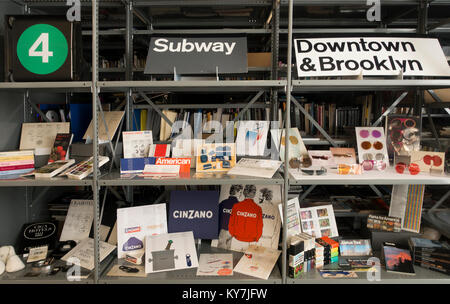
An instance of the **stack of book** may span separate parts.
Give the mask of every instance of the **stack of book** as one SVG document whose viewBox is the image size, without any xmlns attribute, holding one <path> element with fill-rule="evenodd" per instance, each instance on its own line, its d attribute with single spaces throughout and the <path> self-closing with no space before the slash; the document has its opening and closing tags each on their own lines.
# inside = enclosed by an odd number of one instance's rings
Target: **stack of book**
<svg viewBox="0 0 450 304">
<path fill-rule="evenodd" d="M 291 237 L 290 245 L 288 250 L 289 260 L 289 269 L 288 273 L 291 278 L 296 278 L 302 273 L 310 271 L 314 268 L 315 248 L 315 242 L 313 237 L 308 234 L 304 233 L 300 233 Z"/>
<path fill-rule="evenodd" d="M 417 238 L 413 237 L 409 239 L 409 245 L 412 255 L 415 266 L 416 265 L 432 270 L 447 274 L 450 274 L 450 245 L 442 242 L 430 240 L 423 238 Z"/>
<path fill-rule="evenodd" d="M 34 154 L 33 150 L 24 150 L 21 151 L 0 152 L 0 175 L 17 174 L 17 175 L 27 173 L 34 170 Z"/>
</svg>

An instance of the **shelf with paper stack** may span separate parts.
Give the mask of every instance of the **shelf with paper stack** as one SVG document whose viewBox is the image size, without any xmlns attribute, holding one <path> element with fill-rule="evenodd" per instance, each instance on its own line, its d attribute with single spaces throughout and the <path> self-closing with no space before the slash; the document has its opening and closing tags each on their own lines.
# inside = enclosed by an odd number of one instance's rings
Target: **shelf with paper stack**
<svg viewBox="0 0 450 304">
<path fill-rule="evenodd" d="M 363 272 L 357 273 L 358 278 L 340 278 L 328 279 L 322 278 L 318 270 L 315 269 L 312 271 L 301 274 L 298 278 L 287 278 L 287 283 L 290 284 L 364 284 L 398 284 L 401 282 L 411 284 L 450 284 L 450 276 L 434 271 L 429 270 L 418 266 L 415 267 L 415 275 L 405 275 L 388 272 L 382 268 L 380 271 L 380 281 L 370 281 L 367 277 L 367 273 Z M 372 276 L 373 274 L 368 275 Z"/>
<path fill-rule="evenodd" d="M 377 171 L 373 170 L 369 172 L 364 172 L 358 175 L 342 175 L 338 174 L 336 169 L 328 169 L 327 173 L 323 175 L 302 175 L 301 179 L 297 180 L 290 175 L 290 184 L 293 185 L 368 185 L 408 185 L 412 184 L 435 185 L 450 185 L 450 174 L 436 175 L 432 175 L 422 172 L 416 175 L 411 175 L 407 173 L 403 174 L 398 174 L 392 166 L 383 171 Z"/>
<path fill-rule="evenodd" d="M 103 176 L 99 180 L 99 186 L 139 186 L 182 185 L 210 185 L 239 184 L 281 185 L 285 181 L 279 172 L 275 173 L 272 178 L 264 178 L 244 176 L 229 175 L 225 172 L 217 173 L 196 173 L 195 169 L 191 169 L 189 176 L 182 176 L 175 178 L 171 178 L 153 179 L 141 177 L 136 175 L 132 178 L 123 176 L 118 172 L 112 172 Z"/>
<path fill-rule="evenodd" d="M 124 265 L 132 267 L 134 265 L 127 262 L 122 259 L 118 260 L 115 255 L 114 258 L 105 260 L 101 266 L 101 275 L 99 283 L 108 284 L 189 284 L 282 284 L 281 272 L 277 264 L 276 264 L 267 280 L 257 278 L 234 272 L 232 276 L 196 276 L 197 268 L 185 269 L 148 274 L 144 277 L 128 277 L 106 276 L 114 265 Z M 202 241 L 201 245 L 197 245 L 197 255 L 204 253 L 233 253 L 233 267 L 237 264 L 243 255 L 242 252 L 226 250 L 219 248 L 211 247 L 209 243 Z"/>
</svg>

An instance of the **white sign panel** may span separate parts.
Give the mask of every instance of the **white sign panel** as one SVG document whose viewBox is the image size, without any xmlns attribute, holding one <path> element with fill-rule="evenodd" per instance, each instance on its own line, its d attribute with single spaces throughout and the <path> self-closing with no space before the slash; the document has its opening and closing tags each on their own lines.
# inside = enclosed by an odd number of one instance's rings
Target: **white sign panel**
<svg viewBox="0 0 450 304">
<path fill-rule="evenodd" d="M 381 37 L 369 37 L 365 38 L 342 38 L 294 39 L 298 76 L 302 77 L 333 76 L 351 76 L 358 75 L 377 76 L 398 75 L 402 72 L 404 76 L 450 76 L 450 68 L 438 40 L 426 38 L 403 38 Z"/>
</svg>

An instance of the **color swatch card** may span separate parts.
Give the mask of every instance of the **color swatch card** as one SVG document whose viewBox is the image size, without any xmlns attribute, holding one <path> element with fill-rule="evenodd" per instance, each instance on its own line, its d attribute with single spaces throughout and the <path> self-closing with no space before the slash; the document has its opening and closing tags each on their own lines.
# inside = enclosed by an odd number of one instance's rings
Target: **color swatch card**
<svg viewBox="0 0 450 304">
<path fill-rule="evenodd" d="M 199 262 L 199 266 L 197 270 L 197 276 L 229 276 L 233 275 L 233 254 L 200 254 Z"/>
<path fill-rule="evenodd" d="M 170 156 L 170 152 L 171 146 L 170 144 L 152 144 L 149 146 L 149 150 L 148 157 L 168 157 Z"/>
<path fill-rule="evenodd" d="M 167 234 L 153 235 L 147 235 L 145 240 L 146 244 L 145 255 L 145 272 L 150 273 L 182 269 L 195 268 L 199 266 L 198 262 L 197 253 L 194 240 L 194 236 L 192 231 L 187 232 L 171 233 Z"/>
<path fill-rule="evenodd" d="M 336 165 L 332 152 L 328 150 L 309 150 L 308 152 L 310 157 L 312 161 L 312 166 L 315 167 L 336 167 L 337 163 Z"/>
<path fill-rule="evenodd" d="M 201 145 L 197 147 L 197 155 L 196 172 L 225 172 L 229 170 L 235 166 L 236 162 L 236 144 L 232 143 L 225 143 L 221 144 L 207 144 Z"/>
<path fill-rule="evenodd" d="M 444 174 L 445 157 L 445 153 L 443 152 L 416 151 L 412 151 L 410 155 L 411 155 L 411 163 L 414 163 L 418 165 L 421 172 L 437 174 Z"/>
<path fill-rule="evenodd" d="M 407 195 L 407 199 L 404 218 L 403 219 L 403 230 L 419 233 L 420 231 L 423 202 L 424 197 L 425 185 L 409 185 Z"/>
<path fill-rule="evenodd" d="M 238 130 L 236 139 L 236 143 L 237 155 L 242 156 L 246 155 L 251 156 L 263 156 L 266 148 L 267 137 L 270 123 L 269 121 L 240 121 L 238 125 Z"/>
<path fill-rule="evenodd" d="M 356 164 L 356 158 L 355 149 L 353 148 L 341 148 L 331 147 L 330 150 L 333 156 L 334 160 L 336 164 L 342 164 L 351 165 Z"/>
<path fill-rule="evenodd" d="M 336 237 L 339 235 L 338 232 L 336 222 L 332 205 L 324 205 L 322 206 L 306 208 L 300 208 L 300 218 L 302 225 L 302 232 L 306 233 L 312 236 L 317 238 L 326 236 L 327 237 Z"/>
<path fill-rule="evenodd" d="M 379 164 L 383 164 L 383 168 L 389 167 L 388 154 L 386 144 L 386 139 L 384 133 L 383 127 L 355 127 L 358 150 L 359 163 L 364 165 L 364 170 L 370 170 L 370 168 L 364 164 L 374 163 L 370 161 L 375 161 Z"/>
<path fill-rule="evenodd" d="M 290 128 L 289 131 L 289 168 L 294 168 L 293 163 L 296 162 L 301 161 L 305 156 L 309 158 L 308 152 L 301 137 L 299 130 L 296 128 Z M 284 162 L 285 154 L 286 139 L 285 136 L 285 129 L 271 129 L 272 139 L 280 155 L 280 159 Z"/>
</svg>

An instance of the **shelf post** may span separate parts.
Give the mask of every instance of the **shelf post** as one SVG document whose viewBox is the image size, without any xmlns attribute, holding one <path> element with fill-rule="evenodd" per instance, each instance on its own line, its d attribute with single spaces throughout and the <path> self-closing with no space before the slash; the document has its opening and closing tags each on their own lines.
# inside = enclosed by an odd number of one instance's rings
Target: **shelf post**
<svg viewBox="0 0 450 304">
<path fill-rule="evenodd" d="M 99 252 L 100 248 L 99 243 L 100 242 L 99 235 L 100 222 L 99 221 L 99 193 L 98 180 L 99 176 L 98 161 L 99 157 L 98 140 L 98 114 L 97 110 L 98 88 L 98 4 L 97 0 L 92 0 L 92 103 L 93 137 L 93 179 L 92 183 L 94 207 L 94 267 L 94 284 L 98 283 L 99 279 L 100 258 Z"/>
<path fill-rule="evenodd" d="M 133 1 L 129 0 L 126 4 L 126 38 L 125 36 L 126 44 L 125 56 L 126 58 L 126 73 L 125 78 L 128 82 L 133 80 L 133 21 Z M 133 105 L 132 92 L 131 88 L 129 88 L 126 93 L 126 130 L 129 131 L 133 129 L 133 119 L 134 109 Z M 125 187 L 126 193 L 125 191 L 126 200 L 129 202 L 133 201 L 133 187 Z M 117 135 L 120 136 L 120 134 Z"/>
<path fill-rule="evenodd" d="M 272 17 L 271 24 L 272 22 L 271 41 L 272 60 L 271 75 L 271 80 L 278 80 L 278 72 L 279 50 L 279 31 L 280 9 L 280 5 L 279 0 L 273 0 Z M 271 100 L 272 104 L 271 113 L 271 121 L 279 121 L 278 112 L 278 91 L 271 89 Z"/>
<path fill-rule="evenodd" d="M 284 202 L 283 215 L 284 223 L 282 239 L 282 272 L 281 270 L 283 284 L 287 282 L 287 275 L 286 277 L 287 268 L 287 207 L 289 187 L 289 140 L 285 140 L 284 174 L 284 179 L 283 204 Z M 293 17 L 293 0 L 289 0 L 288 27 L 288 38 L 287 61 L 287 67 L 288 65 L 287 74 L 286 96 L 285 123 L 285 138 L 288 139 L 289 137 L 289 130 L 291 125 L 290 120 L 290 113 L 291 93 L 292 81 L 291 76 L 292 69 L 290 68 L 292 64 L 292 39 Z"/>
</svg>

